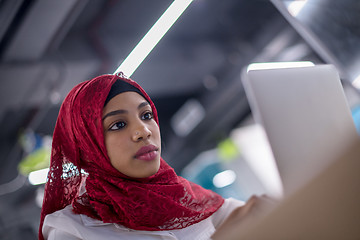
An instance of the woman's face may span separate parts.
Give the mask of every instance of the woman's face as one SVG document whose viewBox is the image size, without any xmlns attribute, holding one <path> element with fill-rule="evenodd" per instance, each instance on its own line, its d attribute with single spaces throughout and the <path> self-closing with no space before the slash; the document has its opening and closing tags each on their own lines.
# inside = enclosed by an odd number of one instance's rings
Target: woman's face
<svg viewBox="0 0 360 240">
<path fill-rule="evenodd" d="M 158 171 L 160 165 L 161 143 L 160 131 L 156 122 L 153 118 L 152 110 L 148 102 L 139 94 L 135 92 L 124 92 L 112 98 L 105 106 L 103 110 L 103 125 L 106 149 L 112 166 L 122 173 L 130 177 L 137 178 L 143 178 L 148 177 L 154 174 Z"/>
</svg>

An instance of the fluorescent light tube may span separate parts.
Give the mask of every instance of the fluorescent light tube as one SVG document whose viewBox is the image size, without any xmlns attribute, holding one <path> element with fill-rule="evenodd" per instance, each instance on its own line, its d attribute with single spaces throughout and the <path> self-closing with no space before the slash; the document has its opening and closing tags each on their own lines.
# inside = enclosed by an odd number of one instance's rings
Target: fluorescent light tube
<svg viewBox="0 0 360 240">
<path fill-rule="evenodd" d="M 301 61 L 297 62 L 271 62 L 257 63 L 253 63 L 248 66 L 247 71 L 254 70 L 272 69 L 285 68 L 304 67 L 308 67 L 315 66 L 315 64 L 309 61 Z"/>
<path fill-rule="evenodd" d="M 47 169 L 43 169 L 31 172 L 28 177 L 29 181 L 32 185 L 37 185 L 46 183 L 47 177 L 49 170 L 49 168 L 45 168 Z"/>
<path fill-rule="evenodd" d="M 193 0 L 174 0 L 173 2 L 142 39 L 141 40 L 127 57 L 116 70 L 114 73 L 123 72 L 126 76 L 130 77 L 133 73 L 166 33 L 175 22 L 181 15 Z"/>
</svg>

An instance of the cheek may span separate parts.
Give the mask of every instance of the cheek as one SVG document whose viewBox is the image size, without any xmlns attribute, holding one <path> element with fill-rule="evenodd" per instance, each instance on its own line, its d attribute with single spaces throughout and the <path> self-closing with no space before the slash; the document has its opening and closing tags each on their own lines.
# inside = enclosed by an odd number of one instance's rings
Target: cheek
<svg viewBox="0 0 360 240">
<path fill-rule="evenodd" d="M 150 127 L 152 132 L 155 137 L 160 138 L 160 131 L 159 127 L 156 123 L 155 121 Z"/>
<path fill-rule="evenodd" d="M 161 136 L 160 131 L 158 125 L 154 126 L 153 126 L 151 130 L 153 135 L 154 139 L 156 139 L 156 143 L 159 144 L 161 144 Z"/>
<path fill-rule="evenodd" d="M 105 139 L 105 144 L 107 151 L 108 156 L 112 165 L 117 164 L 120 157 L 124 157 L 128 151 L 125 150 L 128 149 L 128 146 L 126 146 L 126 142 L 121 137 L 117 136 L 114 133 L 113 135 L 109 134 Z"/>
</svg>

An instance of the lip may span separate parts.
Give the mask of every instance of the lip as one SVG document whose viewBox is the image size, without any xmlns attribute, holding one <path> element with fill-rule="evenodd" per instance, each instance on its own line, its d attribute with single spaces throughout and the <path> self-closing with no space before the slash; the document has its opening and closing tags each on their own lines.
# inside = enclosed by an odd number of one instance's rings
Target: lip
<svg viewBox="0 0 360 240">
<path fill-rule="evenodd" d="M 136 158 L 140 160 L 150 161 L 154 159 L 155 159 L 158 154 L 158 152 L 159 148 L 153 145 L 148 145 L 143 147 L 142 147 L 136 152 L 135 157 Z"/>
</svg>

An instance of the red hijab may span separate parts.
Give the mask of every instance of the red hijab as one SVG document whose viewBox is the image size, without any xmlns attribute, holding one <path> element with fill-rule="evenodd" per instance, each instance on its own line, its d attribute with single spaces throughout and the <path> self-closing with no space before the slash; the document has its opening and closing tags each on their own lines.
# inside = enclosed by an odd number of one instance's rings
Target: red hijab
<svg viewBox="0 0 360 240">
<path fill-rule="evenodd" d="M 104 104 L 112 85 L 119 79 L 132 85 L 138 89 L 150 104 L 153 111 L 154 119 L 158 123 L 157 111 L 152 101 L 143 89 L 135 82 L 130 79 L 115 75 L 104 75 L 79 84 L 73 88 L 65 99 L 60 109 L 53 136 L 52 150 L 50 168 L 46 185 L 41 215 L 39 233 L 39 239 L 43 239 L 42 228 L 45 216 L 72 204 L 75 213 L 83 214 L 107 223 L 117 223 L 136 230 L 162 230 L 181 229 L 201 221 L 210 216 L 217 211 L 224 201 L 220 195 L 205 189 L 177 175 L 173 169 L 161 158 L 160 168 L 156 174 L 147 178 L 136 179 L 128 177 L 115 169 L 111 164 L 105 147 L 102 123 L 102 112 Z M 81 181 L 86 182 L 86 193 L 79 195 Z"/>
</svg>

